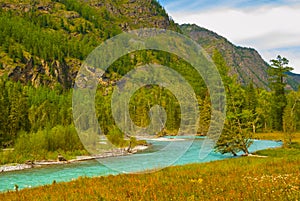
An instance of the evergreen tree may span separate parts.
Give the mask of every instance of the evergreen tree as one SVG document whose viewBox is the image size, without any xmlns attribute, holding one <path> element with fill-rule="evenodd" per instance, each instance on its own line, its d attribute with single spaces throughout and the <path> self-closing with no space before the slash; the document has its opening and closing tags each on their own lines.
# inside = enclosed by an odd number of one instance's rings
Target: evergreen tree
<svg viewBox="0 0 300 201">
<path fill-rule="evenodd" d="M 201 136 L 206 136 L 209 129 L 211 117 L 211 103 L 208 92 L 204 100 L 200 100 L 200 120 L 198 134 L 199 132 Z"/>
<path fill-rule="evenodd" d="M 238 151 L 242 151 L 246 154 L 249 154 L 248 148 L 252 143 L 251 121 L 249 123 L 249 119 L 253 118 L 250 110 L 244 108 L 245 104 L 245 92 L 239 84 L 238 85 L 234 79 L 233 82 L 226 86 L 227 106 L 227 111 L 226 118 L 223 131 L 218 141 L 215 149 L 221 153 L 230 153 L 236 156 Z"/>
<path fill-rule="evenodd" d="M 293 136 L 297 129 L 297 124 L 299 121 L 300 115 L 299 111 L 300 107 L 300 91 L 297 92 L 293 91 L 287 95 L 287 104 L 284 110 L 283 117 L 283 130 L 285 134 L 285 143 L 287 146 L 291 145 Z"/>
<path fill-rule="evenodd" d="M 272 93 L 265 90 L 260 90 L 258 94 L 257 95 L 257 104 L 256 111 L 258 119 L 258 123 L 262 126 L 263 132 L 267 132 L 271 128 L 273 120 L 272 115 L 272 104 L 271 100 L 272 100 Z"/>
<path fill-rule="evenodd" d="M 270 86 L 273 91 L 273 101 L 272 108 L 273 112 L 272 114 L 274 121 L 274 126 L 273 124 L 274 129 L 278 130 L 282 130 L 283 121 L 282 120 L 284 109 L 287 103 L 286 101 L 285 90 L 286 82 L 285 78 L 288 77 L 286 73 L 291 71 L 294 69 L 292 68 L 287 66 L 289 62 L 287 59 L 278 55 L 276 59 L 271 60 L 271 66 L 268 72 L 270 77 Z"/>
<path fill-rule="evenodd" d="M 8 120 L 9 112 L 9 106 L 7 90 L 5 88 L 5 82 L 6 82 L 3 77 L 1 78 L 0 79 L 0 109 L 1 113 L 0 118 L 0 146 L 4 146 L 5 148 L 8 144 L 6 143 L 9 141 L 8 128 L 9 124 Z"/>
<path fill-rule="evenodd" d="M 213 60 L 219 71 L 221 75 L 226 92 L 226 118 L 223 131 L 216 145 L 216 150 L 221 153 L 230 153 L 236 156 L 239 151 L 243 151 L 245 154 L 249 154 L 248 148 L 252 143 L 252 139 L 251 141 L 252 134 L 251 130 L 252 124 L 249 120 L 254 118 L 253 113 L 248 107 L 247 109 L 246 93 L 240 84 L 238 84 L 235 77 L 231 77 L 228 75 L 229 71 L 229 67 L 227 66 L 225 61 L 220 52 L 215 52 L 213 56 Z M 254 110 L 254 106 L 251 106 L 253 110 Z M 249 105 L 253 105 L 252 103 Z"/>
<path fill-rule="evenodd" d="M 258 115 L 256 111 L 257 103 L 257 94 L 253 84 L 253 81 L 251 81 L 246 88 L 245 93 L 246 91 L 246 107 L 245 107 L 249 112 L 249 118 L 250 116 L 252 117 L 248 119 L 249 122 L 252 126 L 252 132 L 255 133 L 258 125 L 257 126 L 258 119 L 259 121 Z"/>
</svg>

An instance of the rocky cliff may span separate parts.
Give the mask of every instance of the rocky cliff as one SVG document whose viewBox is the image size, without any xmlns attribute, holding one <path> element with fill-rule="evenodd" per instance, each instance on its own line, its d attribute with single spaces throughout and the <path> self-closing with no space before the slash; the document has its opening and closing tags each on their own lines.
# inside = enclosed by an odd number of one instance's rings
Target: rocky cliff
<svg viewBox="0 0 300 201">
<path fill-rule="evenodd" d="M 183 32 L 194 40 L 198 42 L 206 51 L 211 56 L 216 49 L 222 54 L 225 59 L 227 63 L 232 69 L 231 74 L 237 74 L 238 78 L 241 83 L 246 84 L 253 80 L 256 86 L 264 88 L 268 88 L 268 76 L 267 71 L 269 67 L 268 63 L 264 61 L 260 55 L 255 49 L 236 46 L 229 41 L 225 38 L 212 31 L 203 28 L 196 25 L 185 24 L 180 26 Z M 288 82 L 288 88 L 292 89 L 296 89 L 300 82 L 300 75 L 289 73 Z M 278 55 L 274 55 L 274 59 L 275 57 Z"/>
</svg>

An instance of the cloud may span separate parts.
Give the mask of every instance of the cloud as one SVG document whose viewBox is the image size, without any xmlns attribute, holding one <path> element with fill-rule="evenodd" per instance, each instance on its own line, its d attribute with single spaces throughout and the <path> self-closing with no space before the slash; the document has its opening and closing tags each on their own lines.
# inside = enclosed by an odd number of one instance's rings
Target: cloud
<svg viewBox="0 0 300 201">
<path fill-rule="evenodd" d="M 260 7 L 254 10 L 244 10 L 221 8 L 208 11 L 204 12 L 174 12 L 170 14 L 176 22 L 181 23 L 194 23 L 214 31 L 228 38 L 234 42 L 239 42 L 243 40 L 249 39 L 260 36 L 264 36 L 271 33 L 279 33 L 276 35 L 282 35 L 286 34 L 291 35 L 296 35 L 300 34 L 300 27 L 297 19 L 300 19 L 300 7 L 297 9 L 284 6 L 275 8 L 269 7 Z"/>
<path fill-rule="evenodd" d="M 294 68 L 294 71 L 292 72 L 300 74 L 300 45 L 299 47 L 289 48 L 279 49 L 275 49 L 263 50 L 260 52 L 263 58 L 264 58 L 268 63 L 270 59 L 273 59 L 277 56 L 275 55 L 280 55 L 287 58 L 290 61 L 288 65 Z"/>
<path fill-rule="evenodd" d="M 255 46 L 255 48 L 258 48 L 262 50 L 271 49 L 277 49 L 290 47 L 291 48 L 300 46 L 300 33 L 286 33 L 280 32 L 282 33 L 276 32 L 271 32 L 266 34 L 255 37 L 252 37 L 238 41 L 235 42 L 238 44 L 242 44 L 245 46 Z"/>
<path fill-rule="evenodd" d="M 300 4 L 299 0 L 233 0 L 235 1 L 229 0 L 213 0 L 215 1 L 207 0 L 196 0 L 192 1 L 184 0 L 159 0 L 160 3 L 165 6 L 168 10 L 173 11 L 195 11 L 195 10 L 199 11 L 203 11 L 214 8 L 222 8 L 220 7 L 227 8 L 250 8 L 264 6 L 275 6 L 282 5 L 291 6 L 298 5 Z"/>
<path fill-rule="evenodd" d="M 278 56 L 280 48 L 286 48 L 284 52 L 287 56 L 286 57 L 290 56 L 291 63 L 295 63 L 295 72 L 300 73 L 300 51 L 292 52 L 288 47 L 296 47 L 300 46 L 300 28 L 299 24 L 300 14 L 300 6 L 296 5 L 290 6 L 284 5 L 275 5 L 245 6 L 239 9 L 236 5 L 232 7 L 218 7 L 206 10 L 187 12 L 181 11 L 169 12 L 173 19 L 178 23 L 193 23 L 211 30 L 225 37 L 236 45 L 256 48 L 267 61 Z M 293 0 L 287 1 L 283 1 L 293 3 Z M 278 53 L 275 55 L 270 55 L 273 53 Z M 277 1 L 277 4 L 281 3 Z"/>
</svg>

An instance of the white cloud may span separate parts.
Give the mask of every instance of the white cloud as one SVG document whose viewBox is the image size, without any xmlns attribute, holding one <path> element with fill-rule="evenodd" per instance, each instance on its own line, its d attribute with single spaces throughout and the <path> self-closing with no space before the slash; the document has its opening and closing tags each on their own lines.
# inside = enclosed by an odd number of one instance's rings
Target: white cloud
<svg viewBox="0 0 300 201">
<path fill-rule="evenodd" d="M 300 33 L 297 33 L 271 32 L 263 35 L 261 35 L 254 37 L 250 37 L 246 39 L 243 39 L 239 41 L 236 41 L 237 44 L 242 44 L 246 46 L 254 46 L 254 47 L 262 50 L 276 48 L 282 48 L 300 46 Z"/>
<path fill-rule="evenodd" d="M 268 62 L 272 59 L 275 59 L 277 55 L 280 55 L 287 58 L 290 62 L 289 61 L 289 66 L 293 67 L 294 69 L 294 71 L 292 72 L 300 74 L 300 51 L 298 50 L 299 51 L 292 49 L 282 50 L 270 49 L 268 50 L 262 50 L 260 53 L 264 59 Z"/>
<path fill-rule="evenodd" d="M 272 6 L 259 6 L 261 7 L 241 8 L 216 8 L 205 11 L 193 12 L 169 12 L 175 21 L 181 24 L 184 23 L 193 23 L 211 30 L 225 37 L 236 45 L 252 47 L 259 51 L 267 61 L 277 56 L 277 54 L 284 54 L 291 62 L 295 67 L 295 72 L 300 73 L 300 51 L 294 52 L 287 50 L 281 53 L 274 49 L 284 48 L 294 46 L 300 46 L 300 27 L 299 23 L 300 17 L 300 6 Z M 275 52 L 276 54 L 270 55 Z"/>
</svg>

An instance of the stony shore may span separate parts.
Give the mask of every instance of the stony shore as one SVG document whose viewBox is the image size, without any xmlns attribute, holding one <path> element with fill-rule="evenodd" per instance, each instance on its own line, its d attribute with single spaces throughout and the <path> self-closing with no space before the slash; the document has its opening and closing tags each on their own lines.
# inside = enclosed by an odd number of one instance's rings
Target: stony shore
<svg viewBox="0 0 300 201">
<path fill-rule="evenodd" d="M 138 145 L 130 150 L 130 152 L 129 152 L 125 149 L 120 149 L 112 151 L 108 151 L 102 154 L 91 156 L 77 156 L 76 159 L 72 159 L 67 161 L 55 161 L 51 160 L 43 161 L 35 161 L 25 164 L 4 165 L 0 166 L 0 173 L 2 172 L 6 172 L 23 170 L 33 168 L 41 167 L 51 165 L 59 165 L 84 161 L 97 159 L 102 158 L 112 157 L 123 156 L 136 153 L 140 151 L 142 151 L 148 148 L 149 146 L 142 145 Z"/>
</svg>

